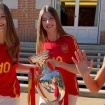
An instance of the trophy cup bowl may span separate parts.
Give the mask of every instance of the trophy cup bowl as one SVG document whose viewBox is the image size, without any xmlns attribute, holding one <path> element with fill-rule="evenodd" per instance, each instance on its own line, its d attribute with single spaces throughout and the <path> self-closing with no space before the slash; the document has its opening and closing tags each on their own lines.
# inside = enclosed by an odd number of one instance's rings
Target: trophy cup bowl
<svg viewBox="0 0 105 105">
<path fill-rule="evenodd" d="M 50 52 L 46 51 L 42 53 L 37 55 L 33 55 L 30 57 L 29 58 L 29 62 L 35 64 L 33 63 L 38 63 L 40 67 L 40 69 L 39 70 L 35 72 L 35 76 L 37 83 L 36 87 L 35 87 L 38 92 L 43 99 L 48 102 L 58 102 L 63 99 L 65 92 L 64 82 L 63 81 L 62 76 L 58 70 L 52 70 L 45 64 L 47 63 L 44 63 L 47 58 L 48 58 L 48 53 Z"/>
</svg>

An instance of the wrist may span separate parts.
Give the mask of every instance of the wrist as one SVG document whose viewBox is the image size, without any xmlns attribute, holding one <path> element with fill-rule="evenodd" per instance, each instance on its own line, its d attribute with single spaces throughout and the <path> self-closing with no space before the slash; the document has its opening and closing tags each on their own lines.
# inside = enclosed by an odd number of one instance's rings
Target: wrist
<svg viewBox="0 0 105 105">
<path fill-rule="evenodd" d="M 57 61 L 56 59 L 55 63 L 55 67 L 61 67 L 62 66 L 62 62 L 61 61 Z"/>
<path fill-rule="evenodd" d="M 84 78 L 82 79 L 86 79 L 85 80 L 90 78 L 90 74 L 85 74 L 81 76 Z"/>
</svg>

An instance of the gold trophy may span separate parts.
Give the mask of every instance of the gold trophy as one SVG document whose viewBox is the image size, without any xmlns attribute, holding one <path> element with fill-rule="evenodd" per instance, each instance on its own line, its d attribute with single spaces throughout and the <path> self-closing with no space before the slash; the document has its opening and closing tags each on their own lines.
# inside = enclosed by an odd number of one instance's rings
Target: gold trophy
<svg viewBox="0 0 105 105">
<path fill-rule="evenodd" d="M 38 64 L 39 66 L 39 70 L 35 72 L 35 76 L 37 83 L 36 87 L 34 88 L 36 88 L 38 92 L 44 100 L 51 103 L 51 102 L 55 105 L 55 104 L 58 105 L 57 103 L 61 100 L 63 99 L 65 93 L 65 89 L 62 77 L 58 70 L 51 70 L 46 63 L 46 59 L 48 59 L 49 55 L 49 51 L 47 50 L 42 53 L 35 55 L 31 55 L 33 56 L 29 57 L 29 62 L 33 64 Z"/>
</svg>

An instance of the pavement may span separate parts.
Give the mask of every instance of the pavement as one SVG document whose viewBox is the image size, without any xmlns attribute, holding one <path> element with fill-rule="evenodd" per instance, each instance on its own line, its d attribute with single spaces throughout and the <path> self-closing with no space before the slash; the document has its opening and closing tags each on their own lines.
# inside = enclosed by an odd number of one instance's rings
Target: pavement
<svg viewBox="0 0 105 105">
<path fill-rule="evenodd" d="M 104 105 L 105 101 L 105 99 L 101 98 L 95 98 L 83 97 L 79 96 L 77 102 L 77 104 L 75 105 Z M 28 105 L 27 102 L 27 95 L 29 94 L 25 93 L 22 92 L 20 98 L 20 105 Z M 37 95 L 36 93 L 36 105 L 38 105 L 39 97 L 38 93 Z"/>
</svg>

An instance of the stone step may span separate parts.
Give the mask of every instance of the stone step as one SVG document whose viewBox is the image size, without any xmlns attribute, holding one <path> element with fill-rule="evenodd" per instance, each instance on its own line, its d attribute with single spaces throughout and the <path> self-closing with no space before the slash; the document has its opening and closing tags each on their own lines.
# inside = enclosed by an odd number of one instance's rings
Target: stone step
<svg viewBox="0 0 105 105">
<path fill-rule="evenodd" d="M 97 59 L 103 60 L 103 57 L 105 56 L 95 56 L 91 55 L 93 56 L 89 55 L 88 54 L 88 59 L 90 59 L 99 60 Z"/>
<path fill-rule="evenodd" d="M 104 49 L 102 50 L 98 50 L 100 49 L 96 50 L 91 49 L 93 50 L 88 49 L 90 50 L 85 50 L 87 54 L 105 54 L 105 50 Z"/>
<path fill-rule="evenodd" d="M 27 47 L 29 48 L 25 47 L 21 47 L 20 50 L 20 52 L 32 52 L 30 53 L 35 52 L 35 48 Z"/>
<path fill-rule="evenodd" d="M 85 88 L 79 88 L 80 94 L 79 92 L 79 96 L 87 97 L 98 98 L 105 98 L 105 90 L 100 90 L 99 92 L 95 93 L 90 93 L 89 89 Z"/>
<path fill-rule="evenodd" d="M 26 76 L 17 76 L 18 80 L 23 81 L 28 81 L 28 77 Z"/>
<path fill-rule="evenodd" d="M 33 52 L 20 52 L 20 57 L 28 57 L 34 55 L 36 54 Z"/>
<path fill-rule="evenodd" d="M 90 74 L 90 75 L 93 79 L 96 75 L 97 74 Z M 80 74 L 77 74 L 77 78 L 82 78 Z"/>
<path fill-rule="evenodd" d="M 105 45 L 79 45 L 80 48 L 87 50 L 97 50 L 95 49 L 105 50 Z"/>
<path fill-rule="evenodd" d="M 28 82 L 28 77 L 21 76 L 17 76 L 18 80 L 23 82 L 23 84 L 25 80 L 26 81 Z M 85 85 L 84 81 L 82 80 L 78 80 L 78 84 L 81 85 Z M 105 86 L 105 85 L 103 86 L 104 88 Z"/>
<path fill-rule="evenodd" d="M 24 71 L 26 70 L 22 71 L 24 70 L 20 70 L 15 73 L 22 74 L 23 75 L 28 74 L 29 71 Z M 92 71 L 97 72 L 98 72 L 100 68 L 93 68 Z M 81 77 L 81 75 L 79 74 L 77 74 L 77 77 Z M 94 77 L 95 75 L 96 74 L 92 74 L 90 75 Z M 26 63 L 25 65 L 27 65 Z M 30 65 L 29 63 L 28 65 Z"/>
<path fill-rule="evenodd" d="M 98 98 L 105 98 L 105 90 L 101 90 L 97 93 L 93 94 L 94 93 L 90 93 L 89 89 L 85 88 L 79 88 L 79 96 L 87 97 Z M 28 92 L 28 84 L 20 84 L 21 90 L 21 92 Z M 37 91 L 36 90 L 36 92 L 37 92 Z M 28 94 L 27 93 L 27 95 L 28 95 Z"/>
<path fill-rule="evenodd" d="M 28 46 L 32 47 L 36 45 L 36 43 L 34 42 L 20 42 L 20 45 L 23 46 L 27 47 Z"/>
<path fill-rule="evenodd" d="M 34 55 L 36 53 L 34 52 L 20 52 L 20 56 L 23 56 L 21 57 L 25 56 L 25 57 Z M 94 59 L 92 58 L 97 59 L 99 59 L 97 58 L 103 59 L 104 56 L 103 55 L 97 56 L 99 55 L 89 55 L 88 53 L 88 58 L 91 59 L 89 58 Z"/>
<path fill-rule="evenodd" d="M 22 82 L 27 81 L 28 83 L 28 76 L 17 76 L 17 77 L 19 81 L 24 81 Z M 78 80 L 78 84 L 81 85 L 85 85 L 85 82 L 82 80 Z M 93 79 L 95 76 L 94 74 Z M 105 86 L 105 85 L 103 86 L 104 88 Z"/>
<path fill-rule="evenodd" d="M 105 49 L 105 45 L 85 45 L 79 44 L 79 47 L 83 49 L 88 49 L 86 50 L 90 49 L 94 50 L 98 49 L 102 50 Z M 36 45 L 36 43 L 34 42 L 21 42 L 20 45 L 25 47 L 30 46 L 31 47 L 35 47 Z"/>
<path fill-rule="evenodd" d="M 105 53 L 105 46 L 103 45 L 79 45 L 80 49 L 88 50 L 92 50 L 97 51 L 98 49 L 99 53 L 102 49 Z M 36 44 L 35 42 L 21 42 L 20 44 L 22 49 L 22 47 L 30 48 L 28 47 L 32 48 L 35 48 Z"/>
</svg>

